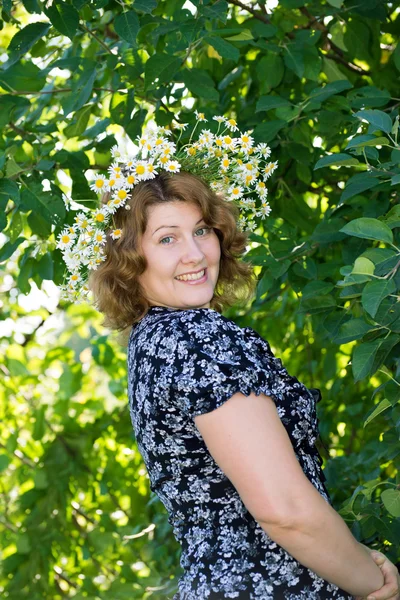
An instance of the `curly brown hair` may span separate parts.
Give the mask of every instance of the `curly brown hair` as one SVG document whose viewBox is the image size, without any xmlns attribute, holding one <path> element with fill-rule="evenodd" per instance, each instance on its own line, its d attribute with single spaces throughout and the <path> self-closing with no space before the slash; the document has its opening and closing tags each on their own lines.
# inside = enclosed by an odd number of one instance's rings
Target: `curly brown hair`
<svg viewBox="0 0 400 600">
<path fill-rule="evenodd" d="M 106 317 L 102 325 L 126 334 L 128 328 L 142 319 L 149 310 L 150 306 L 137 279 L 146 269 L 147 261 L 140 251 L 140 243 L 147 226 L 148 208 L 155 205 L 175 201 L 190 202 L 198 206 L 207 225 L 215 230 L 220 242 L 221 252 L 219 275 L 210 304 L 211 308 L 219 312 L 237 302 L 247 302 L 254 293 L 256 282 L 252 265 L 239 260 L 245 251 L 249 233 L 240 231 L 236 224 L 239 212 L 238 207 L 215 193 L 201 178 L 187 172 L 171 173 L 162 172 L 153 179 L 144 181 L 134 187 L 126 204 L 131 210 L 118 210 L 113 214 L 114 220 L 113 227 L 124 230 L 121 238 L 114 240 L 108 234 L 105 250 L 107 259 L 95 270 L 91 271 L 89 278 L 89 287 L 93 293 L 95 306 Z M 111 193 L 107 193 L 102 197 L 103 204 L 108 201 Z"/>
</svg>

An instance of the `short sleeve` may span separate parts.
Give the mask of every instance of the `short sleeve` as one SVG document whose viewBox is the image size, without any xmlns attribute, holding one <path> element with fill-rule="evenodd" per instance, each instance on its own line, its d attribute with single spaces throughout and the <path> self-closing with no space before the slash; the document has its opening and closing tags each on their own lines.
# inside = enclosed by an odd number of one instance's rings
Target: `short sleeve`
<svg viewBox="0 0 400 600">
<path fill-rule="evenodd" d="M 274 362 L 270 360 L 267 353 L 263 356 L 245 331 L 233 322 L 214 311 L 198 311 L 191 320 L 180 324 L 182 336 L 176 347 L 176 354 L 173 365 L 172 388 L 172 400 L 186 416 L 191 418 L 215 410 L 238 391 L 248 397 L 251 393 L 258 395 L 263 393 L 274 398 L 280 392 L 275 388 L 276 376 L 276 368 Z"/>
</svg>

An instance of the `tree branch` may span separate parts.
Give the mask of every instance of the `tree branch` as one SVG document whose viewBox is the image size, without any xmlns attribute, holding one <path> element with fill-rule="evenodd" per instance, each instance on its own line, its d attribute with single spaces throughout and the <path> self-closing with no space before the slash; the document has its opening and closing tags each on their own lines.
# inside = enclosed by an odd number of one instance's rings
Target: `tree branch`
<svg viewBox="0 0 400 600">
<path fill-rule="evenodd" d="M 232 4 L 248 12 L 254 16 L 257 19 L 267 24 L 271 24 L 269 19 L 266 15 L 261 12 L 256 10 L 254 6 L 250 6 L 245 4 L 239 0 L 229 0 L 228 4 Z"/>
</svg>

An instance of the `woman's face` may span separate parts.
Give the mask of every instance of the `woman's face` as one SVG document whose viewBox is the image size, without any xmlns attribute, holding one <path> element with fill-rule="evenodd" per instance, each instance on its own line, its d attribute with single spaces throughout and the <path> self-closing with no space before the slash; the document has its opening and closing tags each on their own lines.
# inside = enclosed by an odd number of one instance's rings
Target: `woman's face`
<svg viewBox="0 0 400 600">
<path fill-rule="evenodd" d="M 147 227 L 142 239 L 142 251 L 147 261 L 147 267 L 144 273 L 138 278 L 149 304 L 178 308 L 209 308 L 218 278 L 221 251 L 218 237 L 212 228 L 207 228 L 200 209 L 196 204 L 174 201 L 149 207 Z M 204 268 L 206 273 L 199 279 L 184 281 L 176 278 L 186 274 L 192 274 L 196 277 Z"/>
</svg>

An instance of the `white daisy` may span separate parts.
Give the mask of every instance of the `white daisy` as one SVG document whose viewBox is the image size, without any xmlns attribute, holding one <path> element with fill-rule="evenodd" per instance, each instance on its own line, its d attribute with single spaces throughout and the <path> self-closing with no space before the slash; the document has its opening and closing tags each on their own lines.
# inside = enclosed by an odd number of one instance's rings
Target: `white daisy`
<svg viewBox="0 0 400 600">
<path fill-rule="evenodd" d="M 58 248 L 62 250 L 69 248 L 72 245 L 76 238 L 76 234 L 75 233 L 71 233 L 70 229 L 67 228 L 62 231 L 59 235 L 59 237 L 57 247 Z"/>
<path fill-rule="evenodd" d="M 74 272 L 70 277 L 68 283 L 73 286 L 75 287 L 81 280 L 81 276 L 79 272 Z"/>
<path fill-rule="evenodd" d="M 271 149 L 270 148 L 267 144 L 263 143 L 261 143 L 256 146 L 255 151 L 262 155 L 264 158 L 268 158 L 269 157 L 271 153 Z"/>
<path fill-rule="evenodd" d="M 238 130 L 237 124 L 236 120 L 231 118 L 232 119 L 225 119 L 225 123 L 228 128 L 233 132 Z"/>
<path fill-rule="evenodd" d="M 95 193 L 100 193 L 104 192 L 107 188 L 107 182 L 106 178 L 100 175 L 89 186 L 91 190 L 97 192 Z"/>
<path fill-rule="evenodd" d="M 110 234 L 111 238 L 115 240 L 120 238 L 122 234 L 122 229 L 114 229 Z"/>
<path fill-rule="evenodd" d="M 123 151 L 122 150 L 118 145 L 114 145 L 111 149 L 110 151 L 113 158 L 117 161 L 122 161 L 124 157 Z"/>
<path fill-rule="evenodd" d="M 78 213 L 75 217 L 76 227 L 79 231 L 83 231 L 87 230 L 90 226 L 90 222 L 88 216 L 84 213 L 80 212 L 82 213 Z"/>
<path fill-rule="evenodd" d="M 269 216 L 271 209 L 270 205 L 266 202 L 264 202 L 261 207 L 259 211 L 255 214 L 257 214 L 257 216 L 262 217 Z"/>
<path fill-rule="evenodd" d="M 234 151 L 237 142 L 237 138 L 232 138 L 232 137 L 228 135 L 223 135 L 225 136 L 222 136 L 223 147 L 232 151 Z"/>
<path fill-rule="evenodd" d="M 195 112 L 196 118 L 198 121 L 202 121 L 207 122 L 207 120 L 203 112 L 198 112 L 197 110 L 193 111 Z"/>
<path fill-rule="evenodd" d="M 263 171 L 264 177 L 264 181 L 266 181 L 276 169 L 278 165 L 278 163 L 276 162 L 270 162 L 264 167 Z"/>
<path fill-rule="evenodd" d="M 268 190 L 264 182 L 262 181 L 258 181 L 255 187 L 256 190 L 260 198 L 262 198 L 262 199 L 266 197 L 268 193 Z"/>
<path fill-rule="evenodd" d="M 103 223 L 107 222 L 109 214 L 106 207 L 104 207 L 100 209 L 96 209 L 93 215 L 93 221 L 96 223 Z"/>
<path fill-rule="evenodd" d="M 217 121 L 220 124 L 225 122 L 225 117 L 221 116 L 213 116 L 213 120 Z"/>
<path fill-rule="evenodd" d="M 94 239 L 95 245 L 102 245 L 106 243 L 106 236 L 104 232 L 100 230 L 96 230 L 94 235 Z"/>
<path fill-rule="evenodd" d="M 228 190 L 228 192 L 231 198 L 237 199 L 242 197 L 243 193 L 243 189 L 241 186 L 234 184 Z"/>
<path fill-rule="evenodd" d="M 71 207 L 71 199 L 64 193 L 62 193 L 62 200 L 63 200 L 66 211 L 69 211 Z"/>
<path fill-rule="evenodd" d="M 177 161 L 173 161 L 169 160 L 165 165 L 165 170 L 170 172 L 175 173 L 180 171 L 180 163 Z"/>
<path fill-rule="evenodd" d="M 133 174 L 141 181 L 145 179 L 145 177 L 147 170 L 147 161 L 141 160 L 138 161 L 137 160 L 133 169 Z"/>
<path fill-rule="evenodd" d="M 227 154 L 224 154 L 222 158 L 221 165 L 222 172 L 223 170 L 225 173 L 228 169 L 231 163 L 231 162 Z"/>
</svg>

